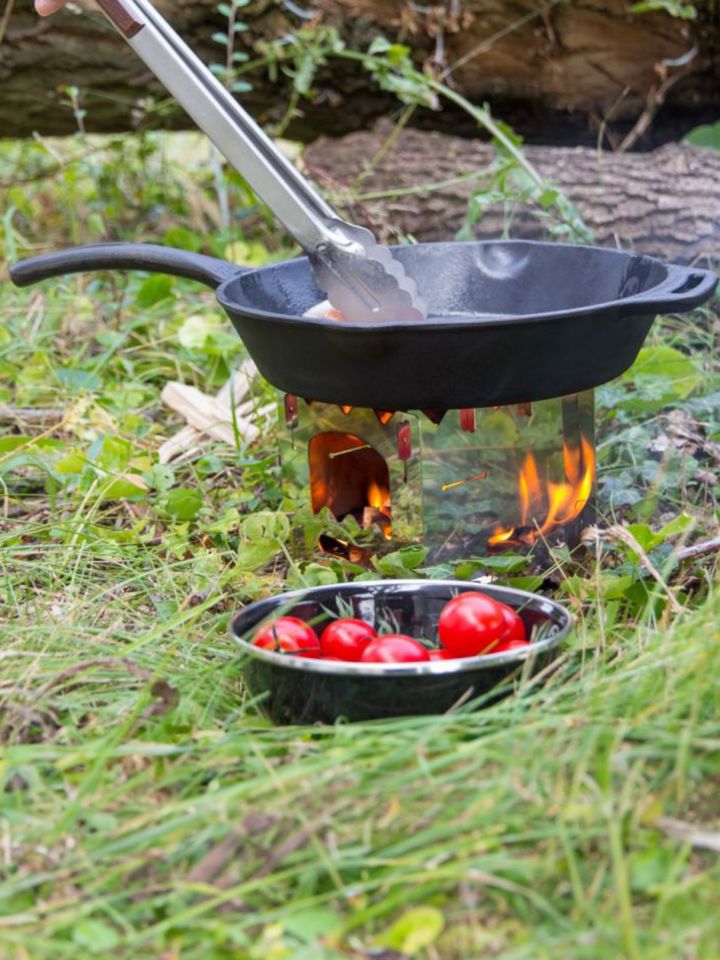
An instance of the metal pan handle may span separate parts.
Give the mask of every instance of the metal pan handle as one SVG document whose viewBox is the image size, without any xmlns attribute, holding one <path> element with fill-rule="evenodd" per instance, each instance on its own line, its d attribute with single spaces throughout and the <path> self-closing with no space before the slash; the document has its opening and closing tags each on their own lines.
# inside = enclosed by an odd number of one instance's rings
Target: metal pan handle
<svg viewBox="0 0 720 960">
<path fill-rule="evenodd" d="M 136 270 L 168 274 L 198 281 L 214 289 L 247 269 L 217 258 L 159 245 L 128 243 L 111 243 L 77 247 L 34 257 L 18 262 L 10 268 L 10 276 L 14 284 L 20 287 L 28 286 L 49 278 L 74 273 L 99 270 L 118 271 Z"/>
<path fill-rule="evenodd" d="M 712 271 L 703 268 L 685 267 L 674 264 L 669 264 L 667 279 L 657 286 L 632 297 L 633 302 L 653 304 L 658 311 L 688 310 L 705 302 L 715 289 L 718 282 L 718 276 Z"/>
</svg>

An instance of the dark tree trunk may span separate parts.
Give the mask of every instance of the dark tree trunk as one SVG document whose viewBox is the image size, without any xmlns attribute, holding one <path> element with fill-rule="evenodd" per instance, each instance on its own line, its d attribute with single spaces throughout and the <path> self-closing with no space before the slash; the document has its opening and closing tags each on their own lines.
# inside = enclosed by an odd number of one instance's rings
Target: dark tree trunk
<svg viewBox="0 0 720 960">
<path fill-rule="evenodd" d="M 535 142 L 592 142 L 602 121 L 610 115 L 610 135 L 622 136 L 649 105 L 654 121 L 639 145 L 648 146 L 716 114 L 720 103 L 720 28 L 716 3 L 697 1 L 702 18 L 693 23 L 659 14 L 629 15 L 627 0 L 571 0 L 564 2 L 529 0 L 443 0 L 423 6 L 402 0 L 255 0 L 241 12 L 251 27 L 240 39 L 249 44 L 282 36 L 310 22 L 337 25 L 349 48 L 363 50 L 378 33 L 410 45 L 416 63 L 440 72 L 454 64 L 449 80 L 474 101 L 490 100 L 495 112 Z M 127 46 L 111 30 L 90 0 L 79 0 L 88 12 L 65 11 L 46 21 L 35 17 L 31 0 L 4 0 L 6 17 L 0 14 L 0 134 L 8 137 L 73 133 L 76 123 L 59 90 L 70 83 L 80 89 L 88 130 L 111 131 L 132 129 L 139 124 L 182 126 L 188 121 L 174 108 L 147 115 L 147 99 L 165 100 L 164 92 Z M 287 133 L 308 141 L 323 133 L 337 135 L 363 128 L 398 105 L 356 64 L 334 59 L 319 71 L 312 98 L 301 101 L 301 112 Z M 221 61 L 225 52 L 210 37 L 224 26 L 214 0 L 157 0 L 162 8 L 207 62 Z M 252 72 L 253 91 L 242 99 L 265 125 L 284 116 L 289 94 L 287 76 L 273 83 L 263 68 Z M 422 110 L 412 120 L 419 125 L 473 135 L 473 127 L 465 116 Z M 698 51 L 684 68 L 667 63 L 687 54 L 695 43 Z M 662 83 L 680 70 L 683 78 L 669 89 Z M 312 22 L 297 16 L 302 7 L 316 16 Z"/>
<path fill-rule="evenodd" d="M 540 172 L 569 196 L 594 232 L 597 243 L 621 246 L 683 262 L 704 258 L 720 260 L 720 152 L 677 145 L 667 145 L 653 152 L 617 154 L 584 148 L 528 147 L 525 154 Z M 387 144 L 392 128 L 384 123 L 376 132 L 351 134 L 339 140 L 321 139 L 306 150 L 302 160 L 308 172 L 354 219 L 371 225 L 386 241 L 407 234 L 421 241 L 452 238 L 463 223 L 470 194 L 493 159 L 493 148 L 481 142 L 416 130 L 405 130 L 375 166 L 367 164 Z M 545 226 L 529 209 L 515 210 L 510 225 L 511 236 L 534 239 L 544 236 Z M 490 207 L 474 229 L 480 239 L 502 236 L 509 212 L 497 205 Z M 377 199 L 361 199 L 370 195 L 385 195 Z"/>
</svg>

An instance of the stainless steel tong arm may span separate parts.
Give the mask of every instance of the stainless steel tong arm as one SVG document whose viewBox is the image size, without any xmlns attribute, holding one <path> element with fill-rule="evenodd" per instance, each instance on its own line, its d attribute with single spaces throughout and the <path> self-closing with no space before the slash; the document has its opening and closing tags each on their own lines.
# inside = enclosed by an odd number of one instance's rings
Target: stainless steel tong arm
<svg viewBox="0 0 720 960">
<path fill-rule="evenodd" d="M 201 61 L 146 0 L 96 0 L 99 6 L 135 51 L 222 153 L 237 169 L 306 251 L 311 252 L 323 243 L 339 244 L 352 252 L 362 253 L 362 248 L 326 202 L 279 152 L 271 140 Z"/>
<path fill-rule="evenodd" d="M 318 285 L 344 317 L 361 321 L 412 321 L 425 319 L 426 309 L 414 282 L 386 247 L 379 245 L 370 231 L 342 220 L 275 146 L 271 140 L 147 0 L 95 0 L 102 10 L 139 56 L 245 179 L 307 252 Z"/>
</svg>

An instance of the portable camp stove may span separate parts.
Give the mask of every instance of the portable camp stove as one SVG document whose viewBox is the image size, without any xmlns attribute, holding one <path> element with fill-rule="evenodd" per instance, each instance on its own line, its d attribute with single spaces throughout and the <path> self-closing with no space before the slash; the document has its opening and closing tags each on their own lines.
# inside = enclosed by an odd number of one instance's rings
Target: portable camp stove
<svg viewBox="0 0 720 960">
<path fill-rule="evenodd" d="M 352 516 L 361 527 L 378 531 L 378 539 L 395 548 L 420 541 L 428 547 L 430 561 L 528 550 L 538 543 L 577 547 L 582 529 L 594 520 L 595 455 L 593 390 L 522 405 L 445 411 L 389 412 L 330 405 L 285 395 L 282 405 L 281 455 L 284 470 L 306 489 L 315 514 L 327 507 L 338 521 Z M 327 552 L 351 555 L 349 545 L 328 535 L 320 538 L 320 544 Z"/>
</svg>

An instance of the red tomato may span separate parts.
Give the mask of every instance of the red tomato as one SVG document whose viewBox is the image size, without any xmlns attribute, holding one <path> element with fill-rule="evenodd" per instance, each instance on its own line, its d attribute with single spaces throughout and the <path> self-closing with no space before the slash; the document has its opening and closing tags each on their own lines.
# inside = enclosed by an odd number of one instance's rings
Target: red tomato
<svg viewBox="0 0 720 960">
<path fill-rule="evenodd" d="M 374 638 L 366 647 L 360 658 L 361 662 L 369 663 L 376 662 L 386 663 L 403 662 L 413 662 L 426 661 L 430 659 L 428 649 L 422 644 L 408 636 L 400 634 L 390 634 Z"/>
<path fill-rule="evenodd" d="M 440 614 L 438 628 L 441 645 L 455 657 L 475 656 L 484 652 L 502 638 L 505 624 L 504 616 L 499 604 L 489 596 L 482 593 L 473 591 L 460 594 L 447 603 Z"/>
<path fill-rule="evenodd" d="M 502 636 L 502 641 L 505 642 L 512 640 L 526 642 L 527 639 L 525 626 L 519 614 L 510 606 L 503 603 L 498 603 L 504 618 L 504 630 Z"/>
<path fill-rule="evenodd" d="M 446 660 L 445 651 L 438 649 L 432 649 L 428 651 L 428 657 L 430 661 Z"/>
<path fill-rule="evenodd" d="M 332 622 L 325 629 L 320 638 L 320 645 L 323 657 L 330 657 L 348 661 L 359 661 L 364 650 L 370 641 L 377 637 L 376 631 L 368 624 L 362 620 L 351 618 L 343 618 Z"/>
<path fill-rule="evenodd" d="M 280 617 L 268 623 L 259 630 L 253 641 L 256 646 L 276 652 L 286 653 L 308 658 L 320 658 L 320 644 L 316 633 L 308 624 L 299 618 L 291 617 Z"/>
<path fill-rule="evenodd" d="M 530 647 L 531 645 L 528 641 L 517 639 L 503 639 L 495 646 L 491 650 L 485 651 L 488 653 L 503 653 L 511 650 L 522 649 Z"/>
</svg>

